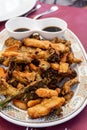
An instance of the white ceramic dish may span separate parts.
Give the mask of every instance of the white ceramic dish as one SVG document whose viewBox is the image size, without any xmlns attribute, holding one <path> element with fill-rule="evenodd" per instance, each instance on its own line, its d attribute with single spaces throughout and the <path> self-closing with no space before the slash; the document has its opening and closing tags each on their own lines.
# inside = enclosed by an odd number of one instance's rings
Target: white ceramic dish
<svg viewBox="0 0 87 130">
<path fill-rule="evenodd" d="M 67 23 L 63 20 L 59 18 L 47 18 L 39 20 L 36 20 L 24 17 L 17 17 L 12 19 L 11 19 L 6 22 L 5 27 L 7 30 L 9 34 L 9 36 L 13 37 L 17 39 L 22 39 L 22 38 L 30 36 L 32 33 L 36 32 L 41 34 L 43 38 L 44 37 L 46 39 L 53 39 L 55 37 L 59 37 L 63 36 L 63 35 L 67 29 Z M 56 27 L 61 28 L 61 31 L 53 32 L 43 31 L 44 27 L 45 28 L 47 27 Z M 22 29 L 21 28 L 29 29 L 28 31 L 20 32 L 15 32 L 14 30 L 18 29 Z"/>
<path fill-rule="evenodd" d="M 37 0 L 29 0 L 31 1 L 27 0 L 0 0 L 0 21 L 5 21 L 9 19 L 14 17 L 23 15 L 24 14 L 33 8 Z"/>
<path fill-rule="evenodd" d="M 80 113 L 86 105 L 87 103 L 87 71 L 87 59 L 85 51 L 81 43 L 77 37 L 76 38 L 75 34 L 68 29 L 67 30 L 63 36 L 63 38 L 64 38 L 71 41 L 72 43 L 72 49 L 76 57 L 80 58 L 84 61 L 82 63 L 76 66 L 76 68 L 75 68 L 78 74 L 79 80 L 80 82 L 78 86 L 75 86 L 77 87 L 73 89 L 75 93 L 72 99 L 68 104 L 63 107 L 63 116 L 58 118 L 56 115 L 52 114 L 43 118 L 35 119 L 30 119 L 27 114 L 27 112 L 19 109 L 14 106 L 10 103 L 7 107 L 2 110 L 1 109 L 0 116 L 8 121 L 21 126 L 36 127 L 46 127 L 55 125 L 60 124 L 67 121 L 71 119 Z M 7 31 L 5 30 L 3 30 L 0 34 L 0 49 L 3 50 L 4 46 L 4 42 L 9 36 Z M 4 96 L 0 96 L 0 99 L 4 98 L 2 97 Z"/>
</svg>

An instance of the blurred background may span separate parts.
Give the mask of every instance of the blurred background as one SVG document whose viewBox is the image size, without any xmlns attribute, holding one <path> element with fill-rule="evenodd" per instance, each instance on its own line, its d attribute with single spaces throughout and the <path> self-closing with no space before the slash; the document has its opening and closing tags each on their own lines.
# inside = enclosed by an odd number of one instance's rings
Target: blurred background
<svg viewBox="0 0 87 130">
<path fill-rule="evenodd" d="M 69 6 L 82 7 L 86 7 L 87 5 L 87 0 L 39 0 L 39 1 L 50 4 L 56 4 L 60 5 Z"/>
</svg>

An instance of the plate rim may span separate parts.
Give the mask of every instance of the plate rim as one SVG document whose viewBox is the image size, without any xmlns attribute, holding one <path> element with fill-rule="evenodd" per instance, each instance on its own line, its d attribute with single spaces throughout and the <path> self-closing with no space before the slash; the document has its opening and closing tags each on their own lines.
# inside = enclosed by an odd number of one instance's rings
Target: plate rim
<svg viewBox="0 0 87 130">
<path fill-rule="evenodd" d="M 87 99 L 85 99 L 85 101 L 84 101 L 83 105 L 81 107 L 79 107 L 78 111 L 75 111 L 73 114 L 70 115 L 71 115 L 63 119 L 62 119 L 62 121 L 60 121 L 60 122 L 59 121 L 47 122 L 47 123 L 44 123 L 44 122 L 43 123 L 40 123 L 38 124 L 38 123 L 30 123 L 30 122 L 29 123 L 22 122 L 12 119 L 13 118 L 7 117 L 7 116 L 0 112 L 0 116 L 7 121 L 9 121 L 11 123 L 15 124 L 15 125 L 24 126 L 24 127 L 33 127 L 33 128 L 44 128 L 44 127 L 51 127 L 51 126 L 59 125 L 68 121 L 72 119 L 75 117 L 86 107 L 86 104 L 87 104 Z M 59 123 L 58 122 L 59 122 Z M 20 124 L 19 124 L 20 123 Z"/>
<path fill-rule="evenodd" d="M 69 115 L 65 118 L 60 120 L 59 122 L 59 120 L 55 121 L 47 122 L 48 123 L 44 122 L 41 123 L 37 124 L 39 123 L 29 122 L 24 122 L 10 118 L 11 117 L 8 117 L 0 111 L 0 116 L 6 120 L 14 124 L 21 126 L 30 127 L 35 127 L 33 128 L 37 127 L 35 128 L 39 127 L 38 128 L 44 127 L 42 128 L 46 127 L 58 125 L 66 122 L 74 118 L 75 117 L 86 107 L 87 103 L 87 99 L 85 98 L 82 104 L 79 108 L 77 108 L 79 109 L 74 112 L 72 113 L 74 114 Z M 80 46 L 82 51 L 83 51 L 84 56 L 86 60 L 86 64 L 87 62 L 87 55 L 85 50 L 81 42 L 75 34 L 69 29 L 66 30 L 73 35 L 78 42 Z M 0 33 L 0 35 L 4 33 L 5 31 L 6 33 L 6 29 L 3 29 Z"/>
</svg>

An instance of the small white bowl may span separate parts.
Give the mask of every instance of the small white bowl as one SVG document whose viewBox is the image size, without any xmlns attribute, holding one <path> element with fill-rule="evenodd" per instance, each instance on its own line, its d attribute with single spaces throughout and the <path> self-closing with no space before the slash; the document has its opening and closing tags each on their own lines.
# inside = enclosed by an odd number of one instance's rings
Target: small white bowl
<svg viewBox="0 0 87 130">
<path fill-rule="evenodd" d="M 26 37 L 27 37 L 32 34 L 31 28 L 32 26 L 32 19 L 29 19 L 25 17 L 17 17 L 13 18 L 7 21 L 5 25 L 6 30 L 7 30 L 10 37 L 13 37 L 17 39 L 22 39 Z M 14 30 L 21 29 L 23 28 L 30 29 L 28 31 L 18 32 L 17 32 Z"/>
<path fill-rule="evenodd" d="M 22 39 L 26 37 L 28 37 L 32 34 L 35 33 L 35 32 L 40 34 L 43 38 L 51 40 L 52 39 L 55 37 L 57 37 L 61 38 L 64 34 L 67 28 L 67 24 L 64 20 L 57 18 L 47 18 L 39 20 L 36 20 L 24 17 L 17 17 L 12 19 L 11 19 L 7 21 L 5 25 L 6 29 L 8 32 L 9 36 L 13 37 L 17 39 Z M 43 29 L 48 27 L 56 27 L 61 28 L 61 31 L 53 32 L 44 31 Z M 30 30 L 27 31 L 19 32 L 17 32 L 14 30 L 20 29 L 22 28 L 26 28 Z"/>
<path fill-rule="evenodd" d="M 49 39 L 50 40 L 54 38 L 54 37 L 58 37 L 61 38 L 64 34 L 67 29 L 67 23 L 63 20 L 59 18 L 47 18 L 39 20 L 38 21 L 38 25 L 41 31 L 40 30 L 40 34 L 46 39 Z M 61 31 L 52 32 L 44 31 L 43 30 L 44 28 L 48 28 L 46 27 L 57 27 L 61 29 Z"/>
</svg>

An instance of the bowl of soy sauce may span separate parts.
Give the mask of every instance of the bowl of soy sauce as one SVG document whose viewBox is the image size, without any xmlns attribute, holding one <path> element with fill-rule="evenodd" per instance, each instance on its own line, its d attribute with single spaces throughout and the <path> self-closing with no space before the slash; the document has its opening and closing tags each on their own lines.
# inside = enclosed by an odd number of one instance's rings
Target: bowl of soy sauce
<svg viewBox="0 0 87 130">
<path fill-rule="evenodd" d="M 50 18 L 46 18 L 38 20 L 32 19 L 25 17 L 16 17 L 14 18 L 13 18 L 7 21 L 5 25 L 5 27 L 10 37 L 13 37 L 20 40 L 21 39 L 26 38 L 24 37 L 28 37 L 34 33 L 39 33 L 43 38 L 51 40 L 52 39 L 55 37 L 57 37 L 61 38 L 64 34 L 67 28 L 67 23 L 63 20 L 59 18 L 52 17 Z"/>
<path fill-rule="evenodd" d="M 38 19 L 38 24 L 40 28 L 41 32 L 40 32 L 45 39 L 49 39 L 50 40 L 54 38 L 55 37 L 57 37 L 62 38 L 62 37 L 67 29 L 67 22 L 62 19 L 53 17 L 49 18 L 47 18 L 39 20 Z"/>
<path fill-rule="evenodd" d="M 5 27 L 10 37 L 15 37 L 13 38 L 19 39 L 19 40 L 29 36 L 32 34 L 32 28 L 33 24 L 32 26 L 33 22 L 32 19 L 30 19 L 26 17 L 15 17 L 11 19 L 10 19 L 6 22 Z"/>
</svg>

